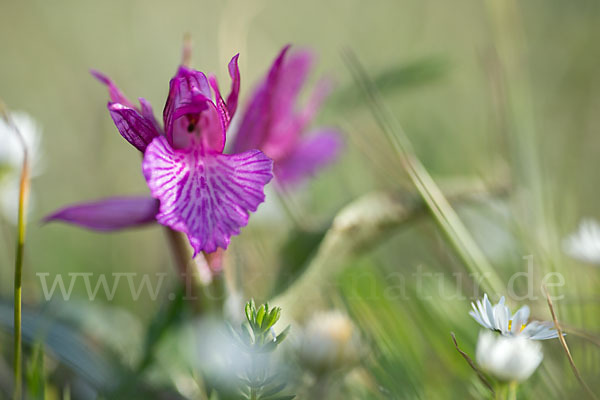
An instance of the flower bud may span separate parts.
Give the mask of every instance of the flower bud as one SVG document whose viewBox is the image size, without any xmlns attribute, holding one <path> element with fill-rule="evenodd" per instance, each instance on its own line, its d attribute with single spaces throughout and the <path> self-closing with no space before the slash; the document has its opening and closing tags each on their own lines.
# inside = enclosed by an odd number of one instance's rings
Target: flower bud
<svg viewBox="0 0 600 400">
<path fill-rule="evenodd" d="M 302 365 L 317 375 L 355 365 L 360 360 L 360 334 L 349 317 L 337 311 L 315 313 L 304 330 L 299 347 L 299 357 Z"/>
<path fill-rule="evenodd" d="M 523 336 L 516 336 L 512 337 L 500 336 L 488 331 L 485 331 L 480 333 L 477 345 L 476 354 L 477 363 L 483 370 L 501 381 L 510 382 L 514 381 L 519 382 L 523 381 L 529 378 L 537 368 L 543 359 L 540 343 L 529 339 Z"/>
</svg>

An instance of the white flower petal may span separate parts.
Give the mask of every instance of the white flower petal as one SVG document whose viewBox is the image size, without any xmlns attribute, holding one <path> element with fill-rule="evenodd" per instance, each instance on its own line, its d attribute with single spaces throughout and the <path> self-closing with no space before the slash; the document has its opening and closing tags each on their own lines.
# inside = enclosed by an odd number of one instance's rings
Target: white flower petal
<svg viewBox="0 0 600 400">
<path fill-rule="evenodd" d="M 476 356 L 477 361 L 481 368 L 499 380 L 504 381 L 523 381 L 529 378 L 542 361 L 543 357 L 540 343 L 532 341 L 521 335 L 512 337 L 498 336 L 488 331 L 480 333 L 477 345 Z"/>
<path fill-rule="evenodd" d="M 586 263 L 600 265 L 600 224 L 596 221 L 592 219 L 583 219 L 579 226 L 578 230 L 563 240 L 563 248 L 566 254 L 573 258 Z"/>
</svg>

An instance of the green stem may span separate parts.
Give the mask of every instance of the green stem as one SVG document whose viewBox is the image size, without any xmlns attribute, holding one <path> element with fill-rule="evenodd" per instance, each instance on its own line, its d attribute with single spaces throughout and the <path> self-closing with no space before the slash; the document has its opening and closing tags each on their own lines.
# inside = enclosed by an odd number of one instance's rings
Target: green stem
<svg viewBox="0 0 600 400">
<path fill-rule="evenodd" d="M 495 397 L 494 395 L 495 400 L 507 400 L 507 385 L 504 383 L 502 383 L 498 385 L 495 391 Z"/>
<path fill-rule="evenodd" d="M 516 397 L 518 383 L 515 381 L 511 382 L 510 382 L 508 390 L 509 390 L 508 399 L 511 400 L 515 400 L 517 399 L 517 395 Z"/>
<path fill-rule="evenodd" d="M 310 391 L 310 399 L 323 399 L 328 398 L 328 389 L 331 387 L 328 374 L 324 374 L 318 376 L 313 386 Z"/>
<path fill-rule="evenodd" d="M 18 206 L 17 237 L 14 278 L 14 385 L 13 400 L 20 400 L 22 397 L 22 330 L 21 326 L 22 322 L 22 278 L 25 238 L 25 212 L 29 181 L 29 168 L 27 147 L 21 134 L 7 112 L 2 102 L 0 102 L 0 112 L 7 123 L 13 128 L 23 148 L 23 161 L 20 179 Z"/>
<path fill-rule="evenodd" d="M 226 285 L 225 278 L 222 272 L 218 273 L 214 273 L 210 282 L 203 282 L 196 269 L 191 249 L 184 235 L 180 232 L 175 231 L 171 228 L 165 227 L 168 240 L 179 275 L 185 291 L 184 296 L 184 301 L 193 301 L 193 309 L 198 313 L 215 312 L 219 315 L 222 311 L 226 290 Z M 205 253 L 197 256 L 204 257 L 207 264 L 210 262 Z"/>
<path fill-rule="evenodd" d="M 250 400 L 257 400 L 258 398 L 258 390 L 256 388 L 252 387 L 250 390 Z"/>
<path fill-rule="evenodd" d="M 14 280 L 14 391 L 13 400 L 20 400 L 22 393 L 22 334 L 21 330 L 22 310 L 21 302 L 22 300 L 22 271 L 25 229 L 22 223 L 23 219 L 20 205 L 19 210 L 19 237 L 17 243 Z"/>
</svg>

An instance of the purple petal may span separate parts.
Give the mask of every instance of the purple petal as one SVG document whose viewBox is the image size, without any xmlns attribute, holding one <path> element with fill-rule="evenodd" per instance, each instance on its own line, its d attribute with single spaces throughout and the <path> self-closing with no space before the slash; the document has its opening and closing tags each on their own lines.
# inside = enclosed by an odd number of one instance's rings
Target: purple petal
<svg viewBox="0 0 600 400">
<path fill-rule="evenodd" d="M 90 72 L 95 78 L 108 87 L 109 93 L 110 98 L 112 102 L 116 103 L 120 103 L 126 106 L 131 108 L 135 108 L 135 105 L 126 98 L 126 97 L 114 83 L 112 80 L 100 72 L 92 69 Z"/>
<path fill-rule="evenodd" d="M 307 51 L 297 51 L 287 58 L 282 67 L 278 82 L 273 91 L 273 103 L 272 114 L 276 116 L 271 118 L 272 122 L 269 131 L 268 139 L 260 149 L 275 160 L 285 159 L 291 155 L 299 145 L 300 137 L 320 106 L 322 100 L 327 94 L 328 88 L 322 81 L 317 87 L 306 108 L 300 113 L 296 113 L 296 101 L 310 71 L 313 61 L 313 55 Z"/>
<path fill-rule="evenodd" d="M 332 84 L 330 80 L 325 78 L 321 78 L 317 83 L 314 89 L 312 94 L 303 110 L 301 112 L 298 118 L 299 118 L 302 130 L 312 121 L 320 108 L 322 104 L 331 92 Z"/>
<path fill-rule="evenodd" d="M 231 60 L 228 66 L 229 74 L 232 80 L 231 89 L 226 102 L 230 118 L 234 118 L 233 117 L 237 109 L 241 81 L 238 63 L 239 54 L 236 54 Z"/>
<path fill-rule="evenodd" d="M 296 183 L 309 176 L 314 174 L 318 170 L 336 158 L 342 146 L 340 134 L 335 129 L 321 129 L 312 134 L 308 134 L 308 138 L 301 142 L 291 155 L 285 159 L 275 163 L 274 172 L 278 182 L 282 185 L 288 185 Z"/>
<path fill-rule="evenodd" d="M 155 137 L 160 135 L 153 123 L 140 114 L 136 109 L 128 107 L 119 103 L 109 103 L 108 108 L 111 116 L 121 135 L 130 143 L 143 153 L 147 146 Z"/>
<path fill-rule="evenodd" d="M 278 115 L 288 117 L 293 115 L 295 105 L 299 94 L 302 88 L 305 83 L 313 63 L 313 55 L 308 51 L 304 50 L 295 52 L 289 57 L 285 61 L 279 74 L 273 93 L 274 112 Z"/>
<path fill-rule="evenodd" d="M 205 75 L 201 72 L 181 66 L 176 76 L 171 80 L 169 95 L 163 112 L 166 136 L 170 144 L 176 148 L 184 149 L 190 147 L 194 137 L 200 138 L 205 150 L 211 150 L 217 152 L 222 152 L 225 141 L 226 122 L 220 114 L 211 99 L 210 85 Z"/>
<path fill-rule="evenodd" d="M 147 100 L 143 98 L 138 99 L 141 105 L 141 114 L 148 122 L 152 124 L 157 132 L 162 132 L 162 130 L 156 119 L 151 105 Z"/>
<path fill-rule="evenodd" d="M 216 77 L 211 75 L 209 78 L 209 82 L 215 94 L 215 99 L 217 111 L 218 111 L 222 120 L 224 121 L 226 128 L 228 127 L 231 119 L 231 117 L 227 108 L 227 104 L 223 99 L 221 95 L 218 83 Z"/>
<path fill-rule="evenodd" d="M 289 46 L 284 48 L 274 62 L 266 78 L 255 92 L 252 100 L 243 117 L 234 146 L 235 151 L 243 151 L 253 148 L 258 148 L 263 151 L 274 160 L 283 160 L 295 151 L 303 131 L 315 114 L 328 90 L 324 84 L 320 84 L 303 112 L 297 113 L 295 109 L 298 96 L 304 85 L 313 63 L 313 55 L 307 51 L 297 51 L 287 57 Z"/>
<path fill-rule="evenodd" d="M 228 66 L 230 76 L 232 80 L 231 90 L 226 103 L 222 98 L 217 80 L 215 76 L 209 76 L 209 82 L 215 94 L 215 100 L 217 109 L 225 123 L 225 127 L 227 128 L 237 109 L 238 99 L 240 88 L 240 76 L 238 64 L 239 53 L 233 57 Z"/>
<path fill-rule="evenodd" d="M 264 201 L 264 186 L 272 179 L 272 161 L 258 150 L 233 155 L 215 154 L 204 154 L 196 149 L 174 150 L 165 138 L 159 136 L 148 147 L 143 159 L 143 172 L 153 196 L 160 199 L 161 205 L 157 220 L 162 224 L 186 233 L 195 252 L 213 252 L 220 248 L 227 248 L 231 236 L 239 233 L 241 228 L 247 224 L 250 211 L 255 211 L 260 203 Z"/>
<path fill-rule="evenodd" d="M 273 119 L 279 117 L 273 114 L 273 98 L 285 56 L 290 46 L 286 46 L 282 50 L 272 65 L 265 79 L 257 88 L 254 92 L 250 102 L 243 115 L 233 146 L 233 151 L 237 153 L 257 148 L 261 148 L 264 143 L 268 141 L 270 127 Z"/>
<path fill-rule="evenodd" d="M 44 222 L 56 221 L 60 221 L 99 231 L 110 231 L 142 225 L 155 221 L 155 217 L 159 210 L 159 201 L 148 196 L 140 197 L 121 197 L 109 198 L 92 202 L 73 205 L 62 209 L 44 218 Z"/>
</svg>

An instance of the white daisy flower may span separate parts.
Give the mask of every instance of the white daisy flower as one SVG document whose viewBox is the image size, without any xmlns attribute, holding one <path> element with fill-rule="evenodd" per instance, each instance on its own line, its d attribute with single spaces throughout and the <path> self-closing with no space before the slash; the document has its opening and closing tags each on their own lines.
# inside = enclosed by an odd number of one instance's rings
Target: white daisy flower
<svg viewBox="0 0 600 400">
<path fill-rule="evenodd" d="M 565 238 L 563 242 L 563 249 L 567 255 L 585 263 L 600 265 L 600 224 L 596 221 L 592 219 L 584 219 L 581 222 L 577 231 Z"/>
<path fill-rule="evenodd" d="M 21 143 L 12 126 L 8 125 L 4 119 L 0 118 L 0 163 L 0 211 L 8 221 L 16 222 L 18 205 L 19 179 L 22 167 L 23 157 L 23 149 Z M 22 136 L 29 153 L 30 171 L 30 176 L 34 177 L 40 174 L 42 169 L 41 148 L 41 129 L 38 123 L 28 114 L 24 112 L 16 111 L 11 113 L 12 120 Z M 31 207 L 32 201 L 30 198 L 29 204 Z"/>
<path fill-rule="evenodd" d="M 473 310 L 468 313 L 482 326 L 490 330 L 498 332 L 504 336 L 523 336 L 530 339 L 537 340 L 544 340 L 558 337 L 558 333 L 553 327 L 552 322 L 544 322 L 536 321 L 528 322 L 530 314 L 530 310 L 528 306 L 523 306 L 512 315 L 508 306 L 505 305 L 505 299 L 503 296 L 496 305 L 492 305 L 489 300 L 487 294 L 484 294 L 483 301 L 477 299 L 476 303 L 471 303 Z"/>
<path fill-rule="evenodd" d="M 500 381 L 511 382 L 521 382 L 529 378 L 541 363 L 543 356 L 540 343 L 529 339 L 522 335 L 508 337 L 495 335 L 494 333 L 487 331 L 482 331 L 479 336 L 476 351 L 476 359 L 481 369 L 493 376 Z"/>
</svg>

